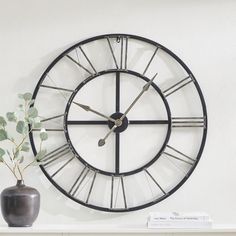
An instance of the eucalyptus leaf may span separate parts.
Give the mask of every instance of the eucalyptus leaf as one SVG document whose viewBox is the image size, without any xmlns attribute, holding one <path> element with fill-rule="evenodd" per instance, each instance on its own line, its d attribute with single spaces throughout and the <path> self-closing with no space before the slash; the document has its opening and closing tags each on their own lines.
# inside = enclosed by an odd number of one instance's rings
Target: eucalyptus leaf
<svg viewBox="0 0 236 236">
<path fill-rule="evenodd" d="M 25 152 L 29 152 L 30 148 L 29 149 L 29 144 L 30 143 L 27 142 L 23 143 L 21 147 L 21 151 Z"/>
<path fill-rule="evenodd" d="M 15 153 L 14 154 L 14 159 L 18 159 L 19 157 L 20 150 L 17 149 Z"/>
<path fill-rule="evenodd" d="M 18 98 L 23 99 L 24 99 L 24 95 L 22 94 L 18 94 Z"/>
<path fill-rule="evenodd" d="M 8 124 L 7 123 L 4 117 L 0 116 L 0 126 L 4 127 Z"/>
<path fill-rule="evenodd" d="M 16 131 L 21 134 L 25 133 L 26 126 L 24 121 L 18 121 L 16 127 Z"/>
<path fill-rule="evenodd" d="M 5 153 L 4 149 L 0 148 L 0 157 L 4 156 L 5 154 Z"/>
<path fill-rule="evenodd" d="M 40 132 L 40 138 L 43 142 L 44 141 L 48 139 L 48 135 L 47 132 L 43 131 L 44 132 Z"/>
<path fill-rule="evenodd" d="M 16 122 L 17 120 L 17 118 L 14 112 L 8 112 L 7 111 L 6 116 L 8 120 L 8 121 L 12 122 Z"/>
<path fill-rule="evenodd" d="M 24 156 L 22 156 L 19 158 L 19 162 L 20 164 L 23 163 L 24 159 Z"/>
<path fill-rule="evenodd" d="M 23 99 L 26 101 L 30 101 L 32 98 L 32 94 L 30 93 L 27 93 L 23 94 Z"/>
<path fill-rule="evenodd" d="M 28 111 L 28 116 L 32 118 L 36 118 L 38 116 L 38 112 L 36 108 L 34 107 L 30 107 Z"/>
<path fill-rule="evenodd" d="M 6 140 L 8 138 L 7 133 L 4 129 L 0 129 L 0 141 Z"/>
<path fill-rule="evenodd" d="M 34 123 L 33 126 L 35 129 L 38 129 L 42 127 L 42 125 L 39 121 L 39 123 Z"/>
<path fill-rule="evenodd" d="M 45 156 L 47 152 L 44 148 L 43 150 L 41 150 L 37 153 L 36 158 L 37 160 L 41 161 Z"/>
<path fill-rule="evenodd" d="M 3 157 L 0 157 L 0 162 L 4 162 L 4 161 Z"/>
<path fill-rule="evenodd" d="M 25 118 L 25 121 L 29 124 L 34 124 L 34 119 L 29 117 L 30 118 Z"/>
</svg>

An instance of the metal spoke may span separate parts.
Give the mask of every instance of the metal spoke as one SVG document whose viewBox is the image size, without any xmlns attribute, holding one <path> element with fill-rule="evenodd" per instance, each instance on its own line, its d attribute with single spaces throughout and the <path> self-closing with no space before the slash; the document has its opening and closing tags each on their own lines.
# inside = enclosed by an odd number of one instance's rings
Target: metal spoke
<svg viewBox="0 0 236 236">
<path fill-rule="evenodd" d="M 67 123 L 69 125 L 108 125 L 108 121 L 98 120 L 87 120 L 89 121 L 83 120 L 68 120 Z"/>
<path fill-rule="evenodd" d="M 116 112 L 120 112 L 120 74 L 118 71 L 116 74 Z"/>
<path fill-rule="evenodd" d="M 142 124 L 140 125 L 144 125 L 159 124 L 167 124 L 170 122 L 167 120 L 129 120 L 129 124 L 132 125 L 132 124 L 137 125 Z"/>
<path fill-rule="evenodd" d="M 116 174 L 119 174 L 120 170 L 120 133 L 116 133 L 115 136 L 115 170 Z"/>
</svg>

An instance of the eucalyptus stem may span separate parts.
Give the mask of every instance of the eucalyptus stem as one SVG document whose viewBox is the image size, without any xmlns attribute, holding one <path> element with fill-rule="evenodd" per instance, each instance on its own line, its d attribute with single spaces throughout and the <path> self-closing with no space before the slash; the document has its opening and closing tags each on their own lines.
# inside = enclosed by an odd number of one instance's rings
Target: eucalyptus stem
<svg viewBox="0 0 236 236">
<path fill-rule="evenodd" d="M 23 180 L 23 176 L 19 166 L 19 164 L 17 164 L 17 169 L 20 175 L 21 180 Z"/>
<path fill-rule="evenodd" d="M 23 168 L 22 173 L 29 167 L 38 160 L 35 160 L 31 162 Z"/>
<path fill-rule="evenodd" d="M 6 139 L 8 140 L 14 144 L 16 146 L 17 146 L 16 142 L 12 140 L 9 138 Z"/>
<path fill-rule="evenodd" d="M 18 181 L 19 179 L 16 174 L 15 171 L 13 171 L 9 165 L 4 161 L 3 162 L 13 174 Z"/>
</svg>

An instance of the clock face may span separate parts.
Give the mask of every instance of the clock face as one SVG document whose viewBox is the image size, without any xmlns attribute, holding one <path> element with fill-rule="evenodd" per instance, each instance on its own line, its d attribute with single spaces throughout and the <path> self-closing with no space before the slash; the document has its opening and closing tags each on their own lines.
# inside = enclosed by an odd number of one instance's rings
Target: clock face
<svg viewBox="0 0 236 236">
<path fill-rule="evenodd" d="M 76 44 L 65 51 L 52 62 L 43 74 L 34 92 L 35 105 L 42 116 L 42 121 L 49 134 L 49 139 L 44 145 L 48 152 L 41 167 L 43 172 L 53 185 L 69 198 L 83 205 L 94 209 L 113 212 L 121 212 L 137 210 L 150 206 L 166 198 L 176 191 L 187 179 L 196 167 L 202 153 L 206 139 L 207 127 L 207 116 L 205 102 L 198 83 L 189 68 L 171 51 L 159 44 L 143 37 L 123 34 L 110 34 L 91 38 Z M 30 135 L 31 143 L 35 156 L 40 146 L 40 141 L 36 135 L 40 130 L 34 129 Z"/>
</svg>

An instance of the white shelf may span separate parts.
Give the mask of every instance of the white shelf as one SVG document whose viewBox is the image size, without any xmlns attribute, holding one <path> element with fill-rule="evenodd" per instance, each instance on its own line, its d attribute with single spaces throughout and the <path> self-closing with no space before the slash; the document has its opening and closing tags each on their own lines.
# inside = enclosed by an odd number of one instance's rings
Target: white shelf
<svg viewBox="0 0 236 236">
<path fill-rule="evenodd" d="M 0 226 L 0 234 L 5 233 L 3 234 L 11 233 L 9 234 L 22 233 L 26 234 L 29 233 L 48 233 L 46 234 L 55 233 L 84 233 L 82 234 L 91 233 L 95 234 L 127 233 L 137 234 L 141 233 L 144 234 L 144 233 L 148 234 L 163 233 L 189 233 L 193 232 L 198 233 L 236 233 L 236 225 L 215 225 L 211 228 L 207 229 L 149 229 L 144 225 L 91 225 L 87 224 L 81 225 L 35 225 L 32 227 L 26 227 L 22 228 L 18 227 L 14 227 Z"/>
</svg>

